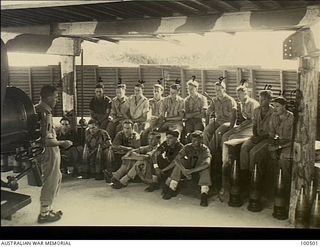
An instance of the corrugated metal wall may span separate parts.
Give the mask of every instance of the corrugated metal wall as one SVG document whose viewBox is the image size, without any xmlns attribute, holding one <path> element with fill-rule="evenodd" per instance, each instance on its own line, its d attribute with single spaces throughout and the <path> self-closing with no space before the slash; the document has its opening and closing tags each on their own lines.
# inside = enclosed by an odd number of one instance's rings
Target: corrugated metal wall
<svg viewBox="0 0 320 247">
<path fill-rule="evenodd" d="M 254 87 L 254 98 L 258 100 L 258 92 L 264 88 L 266 84 L 271 84 L 275 96 L 279 94 L 280 89 L 284 88 L 286 97 L 290 98 L 290 92 L 296 88 L 297 80 L 297 71 L 291 71 L 252 69 L 238 69 L 216 70 L 212 69 L 208 70 L 192 69 L 178 66 L 144 65 L 137 67 L 101 67 L 89 65 L 84 65 L 84 116 L 89 116 L 89 110 L 88 108 L 90 100 L 94 95 L 94 88 L 100 76 L 103 81 L 106 95 L 112 98 L 115 96 L 115 87 L 120 77 L 127 86 L 127 95 L 133 94 L 134 86 L 139 79 L 146 80 L 144 93 L 146 97 L 150 98 L 153 96 L 152 87 L 162 76 L 165 80 L 165 97 L 169 92 L 169 87 L 174 83 L 177 78 L 181 79 L 182 89 L 182 96 L 187 96 L 187 90 L 186 83 L 194 74 L 200 85 L 199 92 L 206 91 L 211 97 L 215 96 L 214 83 L 221 76 L 226 76 L 227 93 L 236 99 L 236 88 L 239 84 L 240 79 L 245 79 L 249 82 L 249 87 Z M 41 87 L 52 82 L 59 82 L 61 75 L 59 66 L 47 66 L 45 67 L 10 67 L 10 80 L 11 84 L 20 88 L 26 92 L 32 99 L 35 104 L 39 101 L 39 92 Z M 81 77 L 82 73 L 81 66 L 77 66 L 76 70 L 77 82 L 77 92 L 78 114 L 80 117 L 82 108 L 81 87 Z M 62 105 L 60 100 L 54 112 L 57 116 L 62 116 Z"/>
</svg>

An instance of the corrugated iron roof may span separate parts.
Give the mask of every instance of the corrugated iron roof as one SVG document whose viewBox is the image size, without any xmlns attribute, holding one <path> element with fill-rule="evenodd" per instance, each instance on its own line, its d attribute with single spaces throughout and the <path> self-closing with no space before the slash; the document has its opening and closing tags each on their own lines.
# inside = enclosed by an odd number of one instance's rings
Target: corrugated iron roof
<svg viewBox="0 0 320 247">
<path fill-rule="evenodd" d="M 231 12 L 269 10 L 294 8 L 303 7 L 320 4 L 319 0 L 309 1 L 304 0 L 294 1 L 281 1 L 277 0 L 255 1 L 244 0 L 240 1 L 200 0 L 176 1 L 130 1 L 111 0 L 107 1 L 41 1 L 37 5 L 33 2 L 31 5 L 26 1 L 19 4 L 7 4 L 1 3 L 1 26 L 6 27 L 49 24 L 65 22 L 107 21 L 130 19 L 181 16 L 189 16 Z"/>
</svg>

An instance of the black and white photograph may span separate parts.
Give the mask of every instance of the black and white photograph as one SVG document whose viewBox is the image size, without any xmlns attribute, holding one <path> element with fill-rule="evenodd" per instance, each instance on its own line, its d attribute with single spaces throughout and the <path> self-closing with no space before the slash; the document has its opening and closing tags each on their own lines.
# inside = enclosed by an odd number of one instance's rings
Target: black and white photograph
<svg viewBox="0 0 320 247">
<path fill-rule="evenodd" d="M 211 0 L 119 0 L 21 1 L 1 0 L 1 229 L 9 230 L 15 227 L 36 227 L 40 229 L 60 227 L 104 227 L 138 227 L 170 229 L 188 228 L 197 229 L 301 229 L 312 232 L 320 226 L 320 1 L 239 0 L 235 1 Z"/>
</svg>

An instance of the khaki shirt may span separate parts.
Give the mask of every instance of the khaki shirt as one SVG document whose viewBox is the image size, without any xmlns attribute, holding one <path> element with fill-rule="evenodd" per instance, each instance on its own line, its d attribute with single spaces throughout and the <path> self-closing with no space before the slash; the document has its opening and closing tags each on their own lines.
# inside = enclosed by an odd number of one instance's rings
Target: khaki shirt
<svg viewBox="0 0 320 247">
<path fill-rule="evenodd" d="M 174 99 L 170 96 L 168 96 L 164 98 L 160 108 L 161 116 L 168 117 L 178 117 L 180 113 L 183 113 L 185 108 L 184 103 L 184 99 L 179 96 L 176 97 L 176 99 Z"/>
<path fill-rule="evenodd" d="M 253 114 L 255 109 L 260 106 L 259 102 L 249 97 L 248 97 L 245 102 L 240 102 L 241 110 L 243 117 L 247 120 L 252 120 L 253 118 Z"/>
<path fill-rule="evenodd" d="M 127 101 L 128 99 L 128 97 L 124 96 L 125 97 L 121 100 L 120 100 L 116 97 L 112 99 L 111 115 L 113 119 L 123 120 L 129 113 L 129 106 Z"/>
<path fill-rule="evenodd" d="M 197 165 L 199 166 L 203 164 L 204 163 L 209 163 L 210 166 L 211 157 L 212 157 L 209 149 L 204 145 L 203 144 L 200 148 L 200 150 L 195 150 L 191 143 L 186 145 L 180 150 L 180 151 L 176 157 L 176 159 L 186 159 L 190 161 L 193 166 L 193 167 Z"/>
<path fill-rule="evenodd" d="M 130 114 L 131 117 L 133 121 L 143 116 L 143 114 L 147 113 L 149 110 L 149 103 L 148 99 L 144 96 L 141 96 L 138 101 L 136 98 L 136 96 L 132 95 L 127 100 L 129 106 Z"/>
<path fill-rule="evenodd" d="M 109 142 L 111 139 L 107 131 L 106 131 L 102 129 L 98 129 L 96 133 L 92 134 L 89 130 L 90 129 L 86 129 L 85 134 L 85 142 L 88 146 L 89 150 L 93 150 L 99 147 L 97 146 L 100 144 L 102 149 L 108 148 L 110 146 L 109 143 Z"/>
<path fill-rule="evenodd" d="M 160 111 L 161 105 L 163 101 L 162 102 L 162 98 L 159 100 L 157 100 L 154 98 L 150 99 L 149 100 L 149 106 L 151 110 L 151 116 L 154 116 L 159 117 L 160 115 Z"/>
<path fill-rule="evenodd" d="M 198 93 L 197 93 L 195 97 L 190 96 L 190 95 L 185 98 L 185 112 L 188 113 L 201 113 L 205 110 L 208 109 L 208 105 L 207 98 L 204 96 Z"/>
<path fill-rule="evenodd" d="M 117 133 L 114 139 L 113 144 L 114 145 L 119 146 L 117 145 L 129 147 L 135 148 L 134 149 L 139 147 L 140 145 L 140 138 L 138 134 L 139 133 L 133 132 L 129 137 L 125 136 L 125 135 L 123 131 L 121 131 Z"/>
<path fill-rule="evenodd" d="M 292 139 L 292 134 L 293 122 L 294 118 L 292 113 L 288 111 L 287 111 L 282 115 L 283 119 L 280 119 L 280 116 L 273 114 L 272 115 L 270 119 L 270 135 L 273 139 L 275 136 L 276 135 L 278 135 L 280 140 L 284 140 L 291 141 Z"/>
<path fill-rule="evenodd" d="M 45 143 L 46 139 L 56 139 L 57 135 L 53 125 L 52 112 L 52 108 L 44 102 L 42 101 L 40 101 L 36 106 L 35 104 L 35 109 L 38 114 L 40 114 L 40 124 L 41 136 L 41 140 L 43 144 Z"/>
<path fill-rule="evenodd" d="M 213 103 L 209 106 L 208 112 L 210 112 L 215 111 L 216 121 L 220 124 L 227 123 L 225 122 L 230 122 L 231 115 L 233 110 L 237 110 L 237 104 L 235 100 L 230 96 L 226 94 L 225 94 L 222 99 L 220 99 L 217 97 L 213 99 Z"/>
<path fill-rule="evenodd" d="M 262 136 L 270 133 L 269 132 L 270 119 L 272 115 L 273 111 L 273 107 L 269 105 L 269 109 L 264 118 L 262 118 L 261 113 L 262 112 L 261 105 L 254 110 L 253 117 L 253 125 L 256 126 L 258 136 Z"/>
</svg>

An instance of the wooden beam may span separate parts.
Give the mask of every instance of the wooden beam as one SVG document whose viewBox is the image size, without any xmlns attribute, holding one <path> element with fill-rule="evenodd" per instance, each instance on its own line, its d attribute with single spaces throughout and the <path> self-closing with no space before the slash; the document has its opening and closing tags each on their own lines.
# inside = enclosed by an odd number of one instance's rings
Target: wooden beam
<svg viewBox="0 0 320 247">
<path fill-rule="evenodd" d="M 227 1 L 215 0 L 213 0 L 213 2 L 218 4 L 219 5 L 225 7 L 223 8 L 231 9 L 233 11 L 239 11 L 239 9 L 234 6 L 234 4 Z"/>
<path fill-rule="evenodd" d="M 144 18 L 128 20 L 96 22 L 97 21 L 87 22 L 83 22 L 63 23 L 53 24 L 51 30 L 49 25 L 43 26 L 50 30 L 52 35 L 71 35 L 78 36 L 82 35 L 87 36 L 111 36 L 115 37 L 123 35 L 146 35 L 186 33 L 224 32 L 235 32 L 261 30 L 283 30 L 285 29 L 296 30 L 307 27 L 319 20 L 320 6 L 314 6 L 306 9 L 305 8 L 280 10 L 249 12 L 243 12 L 220 14 L 214 14 L 198 16 L 186 16 L 159 18 L 149 18 L 147 22 Z M 31 26 L 18 28 L 24 34 L 23 30 L 28 33 L 39 31 L 39 28 L 33 30 Z M 8 28 L 2 28 L 1 32 L 16 32 L 15 28 L 6 27 Z"/>
<path fill-rule="evenodd" d="M 211 11 L 213 10 L 212 7 L 211 7 L 207 4 L 205 2 L 201 2 L 197 0 L 190 0 L 190 3 L 189 4 L 193 3 L 193 4 L 198 6 L 202 8 L 204 10 Z"/>
</svg>

